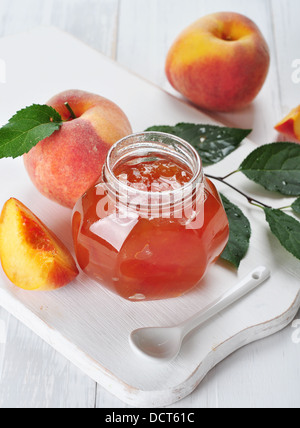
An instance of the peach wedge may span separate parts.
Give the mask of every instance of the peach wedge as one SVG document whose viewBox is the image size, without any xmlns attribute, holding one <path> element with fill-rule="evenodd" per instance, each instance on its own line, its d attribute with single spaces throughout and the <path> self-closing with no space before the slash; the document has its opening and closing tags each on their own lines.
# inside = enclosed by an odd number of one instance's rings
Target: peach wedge
<svg viewBox="0 0 300 428">
<path fill-rule="evenodd" d="M 74 259 L 66 247 L 29 209 L 16 199 L 12 198 L 4 204 L 0 220 L 0 257 L 2 266 L 5 273 L 11 282 L 22 289 L 47 291 L 60 288 L 71 282 L 79 273 Z"/>
<path fill-rule="evenodd" d="M 280 133 L 290 138 L 300 141 L 300 106 L 299 106 L 295 108 L 284 118 L 284 119 L 275 126 L 275 129 Z"/>
</svg>

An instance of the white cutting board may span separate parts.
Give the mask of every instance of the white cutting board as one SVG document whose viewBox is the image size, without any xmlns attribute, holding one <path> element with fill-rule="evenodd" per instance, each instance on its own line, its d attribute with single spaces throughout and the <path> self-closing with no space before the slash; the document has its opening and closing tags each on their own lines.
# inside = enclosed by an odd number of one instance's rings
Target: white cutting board
<svg viewBox="0 0 300 428">
<path fill-rule="evenodd" d="M 220 190 L 233 202 L 239 204 L 252 223 L 251 247 L 238 272 L 219 262 L 211 268 L 202 284 L 184 297 L 156 302 L 128 302 L 116 296 L 81 274 L 77 280 L 61 290 L 50 292 L 27 292 L 12 286 L 0 268 L 0 304 L 96 381 L 129 405 L 137 407 L 159 407 L 171 404 L 190 394 L 215 365 L 240 347 L 276 332 L 292 321 L 300 306 L 300 263 L 284 250 L 268 230 L 261 210 L 250 205 L 229 189 L 219 186 Z M 213 121 L 199 111 L 122 68 L 117 64 L 72 37 L 54 28 L 40 28 L 29 32 L 0 40 L 0 57 L 6 64 L 6 84 L 0 83 L 0 123 L 4 124 L 17 110 L 33 103 L 44 103 L 57 92 L 72 88 L 95 92 L 116 102 L 127 114 L 135 132 L 141 131 L 152 125 L 165 124 L 173 125 L 178 122 L 213 123 Z M 179 356 L 171 363 L 153 364 L 135 355 L 129 346 L 128 337 L 133 329 L 143 326 L 171 325 L 183 321 L 215 299 L 256 266 L 264 263 L 271 269 L 272 277 L 266 283 L 229 309 L 221 313 L 186 340 Z M 13 160 L 0 160 L 0 207 L 10 197 L 18 198 L 37 214 L 66 244 L 72 251 L 71 226 L 71 212 L 49 201 L 38 193 L 27 176 L 21 159 Z M 236 169 L 245 157 L 256 146 L 247 139 L 238 150 L 216 166 L 208 168 L 209 172 L 221 175 Z M 232 183 L 275 206 L 283 206 L 285 202 L 271 195 L 239 174 L 229 179 Z"/>
</svg>

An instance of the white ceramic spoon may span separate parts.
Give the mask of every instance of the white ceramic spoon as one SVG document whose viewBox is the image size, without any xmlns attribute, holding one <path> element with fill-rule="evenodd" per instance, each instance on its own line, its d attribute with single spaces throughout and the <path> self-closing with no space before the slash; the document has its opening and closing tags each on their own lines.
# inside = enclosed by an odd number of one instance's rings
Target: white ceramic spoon
<svg viewBox="0 0 300 428">
<path fill-rule="evenodd" d="M 138 354 L 153 360 L 162 361 L 169 361 L 177 356 L 181 348 L 182 342 L 185 336 L 193 330 L 250 292 L 263 282 L 270 277 L 270 272 L 268 268 L 261 266 L 255 269 L 235 286 L 211 304 L 188 320 L 174 327 L 150 327 L 135 329 L 131 334 L 129 340 L 132 347 Z"/>
</svg>

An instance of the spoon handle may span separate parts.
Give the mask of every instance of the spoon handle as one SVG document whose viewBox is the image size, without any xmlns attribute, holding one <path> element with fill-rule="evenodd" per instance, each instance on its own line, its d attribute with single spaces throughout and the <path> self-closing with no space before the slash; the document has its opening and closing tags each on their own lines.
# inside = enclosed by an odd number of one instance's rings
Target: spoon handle
<svg viewBox="0 0 300 428">
<path fill-rule="evenodd" d="M 202 324 L 247 294 L 254 289 L 263 282 L 270 277 L 270 273 L 269 269 L 263 266 L 259 266 L 251 272 L 243 279 L 239 283 L 233 287 L 218 299 L 188 320 L 178 326 L 182 329 L 182 333 L 183 337 L 195 328 Z"/>
</svg>

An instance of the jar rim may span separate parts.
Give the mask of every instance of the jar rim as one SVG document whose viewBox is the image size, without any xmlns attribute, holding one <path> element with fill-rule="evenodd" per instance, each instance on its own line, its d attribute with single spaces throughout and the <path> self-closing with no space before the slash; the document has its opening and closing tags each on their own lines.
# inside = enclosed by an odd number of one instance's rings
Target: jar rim
<svg viewBox="0 0 300 428">
<path fill-rule="evenodd" d="M 160 196 L 169 195 L 174 195 L 179 192 L 184 192 L 190 189 L 197 184 L 202 184 L 204 179 L 202 161 L 198 153 L 192 145 L 183 139 L 172 134 L 168 133 L 153 131 L 145 131 L 131 134 L 116 142 L 110 149 L 107 155 L 103 170 L 106 169 L 108 173 L 109 177 L 118 188 L 130 193 L 134 191 L 135 194 L 152 196 L 162 195 Z M 158 140 L 171 141 L 181 147 L 188 151 L 195 161 L 195 165 L 191 169 L 193 176 L 191 180 L 177 189 L 169 190 L 160 192 L 140 190 L 132 187 L 119 180 L 115 175 L 111 163 L 113 153 L 123 144 L 127 141 L 133 140 L 142 138 L 144 143 L 162 142 Z M 141 142 L 132 143 L 138 148 L 141 148 Z"/>
</svg>

